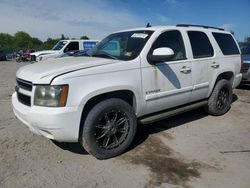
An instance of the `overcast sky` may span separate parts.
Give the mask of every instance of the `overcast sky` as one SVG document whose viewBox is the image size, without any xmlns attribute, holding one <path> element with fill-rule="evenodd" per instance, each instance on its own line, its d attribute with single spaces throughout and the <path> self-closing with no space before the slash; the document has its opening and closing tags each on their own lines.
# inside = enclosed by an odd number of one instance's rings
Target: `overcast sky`
<svg viewBox="0 0 250 188">
<path fill-rule="evenodd" d="M 68 37 L 73 38 L 78 38 L 83 35 L 86 35 L 93 39 L 101 39 L 111 32 L 128 28 L 145 26 L 149 22 L 153 25 L 173 25 L 179 23 L 187 23 L 208 25 L 222 27 L 228 30 L 233 30 L 239 40 L 243 40 L 246 36 L 250 35 L 250 0 L 192 0 L 130 0 L 52 0 L 0 0 L 0 32 L 13 34 L 19 31 L 24 31 L 29 33 L 33 37 L 37 37 L 42 40 L 46 40 L 48 37 L 57 38 L 63 34 Z"/>
</svg>

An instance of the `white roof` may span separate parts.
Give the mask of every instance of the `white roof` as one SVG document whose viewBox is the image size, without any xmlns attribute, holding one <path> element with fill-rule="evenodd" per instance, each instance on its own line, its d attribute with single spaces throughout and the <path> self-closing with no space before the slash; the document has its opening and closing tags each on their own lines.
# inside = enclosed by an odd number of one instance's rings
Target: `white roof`
<svg viewBox="0 0 250 188">
<path fill-rule="evenodd" d="M 184 30 L 188 30 L 205 31 L 214 31 L 218 32 L 231 34 L 231 33 L 227 31 L 221 30 L 214 28 L 204 28 L 205 26 L 204 27 L 192 26 L 154 26 L 150 27 L 143 27 L 135 28 L 124 30 L 117 31 L 120 32 L 131 31 L 142 30 L 157 31 L 168 30 L 175 29 Z"/>
<path fill-rule="evenodd" d="M 62 41 L 68 42 L 71 41 L 82 41 L 80 42 L 88 41 L 99 42 L 100 40 L 84 39 L 66 39 L 64 40 L 59 40 Z"/>
</svg>

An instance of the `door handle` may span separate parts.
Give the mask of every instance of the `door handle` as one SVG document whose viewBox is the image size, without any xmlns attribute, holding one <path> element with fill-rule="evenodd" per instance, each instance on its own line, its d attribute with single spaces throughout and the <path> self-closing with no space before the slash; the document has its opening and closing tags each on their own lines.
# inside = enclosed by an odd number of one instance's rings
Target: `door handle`
<svg viewBox="0 0 250 188">
<path fill-rule="evenodd" d="M 211 66 L 213 68 L 219 68 L 220 65 L 218 63 L 214 62 L 213 62 Z"/>
<path fill-rule="evenodd" d="M 184 66 L 180 69 L 180 73 L 181 72 L 186 74 L 191 72 L 191 68 L 189 67 Z"/>
</svg>

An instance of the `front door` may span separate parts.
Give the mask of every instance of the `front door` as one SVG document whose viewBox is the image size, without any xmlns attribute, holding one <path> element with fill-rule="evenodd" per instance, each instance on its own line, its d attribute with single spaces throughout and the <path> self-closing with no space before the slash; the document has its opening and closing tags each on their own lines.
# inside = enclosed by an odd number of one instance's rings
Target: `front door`
<svg viewBox="0 0 250 188">
<path fill-rule="evenodd" d="M 149 53 L 152 54 L 153 50 L 162 47 L 166 47 L 171 48 L 174 52 L 174 56 L 165 62 L 160 62 L 152 65 L 150 62 L 142 63 L 142 74 L 143 96 L 145 100 L 145 113 L 149 113 L 163 110 L 169 108 L 181 105 L 187 103 L 190 99 L 192 88 L 192 65 L 190 61 L 186 58 L 186 52 L 183 40 L 182 35 L 179 30 L 170 30 L 172 31 L 167 31 L 161 34 L 153 44 L 151 49 Z"/>
</svg>

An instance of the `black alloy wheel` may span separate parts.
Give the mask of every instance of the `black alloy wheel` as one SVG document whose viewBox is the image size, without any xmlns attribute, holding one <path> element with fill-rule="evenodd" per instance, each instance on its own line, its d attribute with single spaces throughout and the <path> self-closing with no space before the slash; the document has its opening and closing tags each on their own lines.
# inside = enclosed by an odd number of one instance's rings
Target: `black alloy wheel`
<svg viewBox="0 0 250 188">
<path fill-rule="evenodd" d="M 227 105 L 229 98 L 229 92 L 228 88 L 222 88 L 219 92 L 217 102 L 216 101 L 217 106 L 220 110 L 224 109 Z"/>
<path fill-rule="evenodd" d="M 82 132 L 81 143 L 87 152 L 99 159 L 107 159 L 119 155 L 127 150 L 130 145 L 134 139 L 137 127 L 137 121 L 134 110 L 128 103 L 121 99 L 115 98 L 111 98 L 100 102 L 93 107 L 89 112 L 82 126 Z"/>
<path fill-rule="evenodd" d="M 233 93 L 232 92 L 232 86 L 229 80 L 222 79 L 218 81 L 215 86 L 210 97 L 209 96 L 207 107 L 206 105 L 205 109 L 209 114 L 216 116 L 222 115 L 224 114 L 230 109 L 232 100 Z"/>
<path fill-rule="evenodd" d="M 96 130 L 94 135 L 99 147 L 108 150 L 116 148 L 124 142 L 127 137 L 130 127 L 130 123 L 126 113 L 119 110 L 118 111 L 114 109 L 109 112 L 105 113 L 99 120 L 97 125 L 95 126 Z"/>
</svg>

